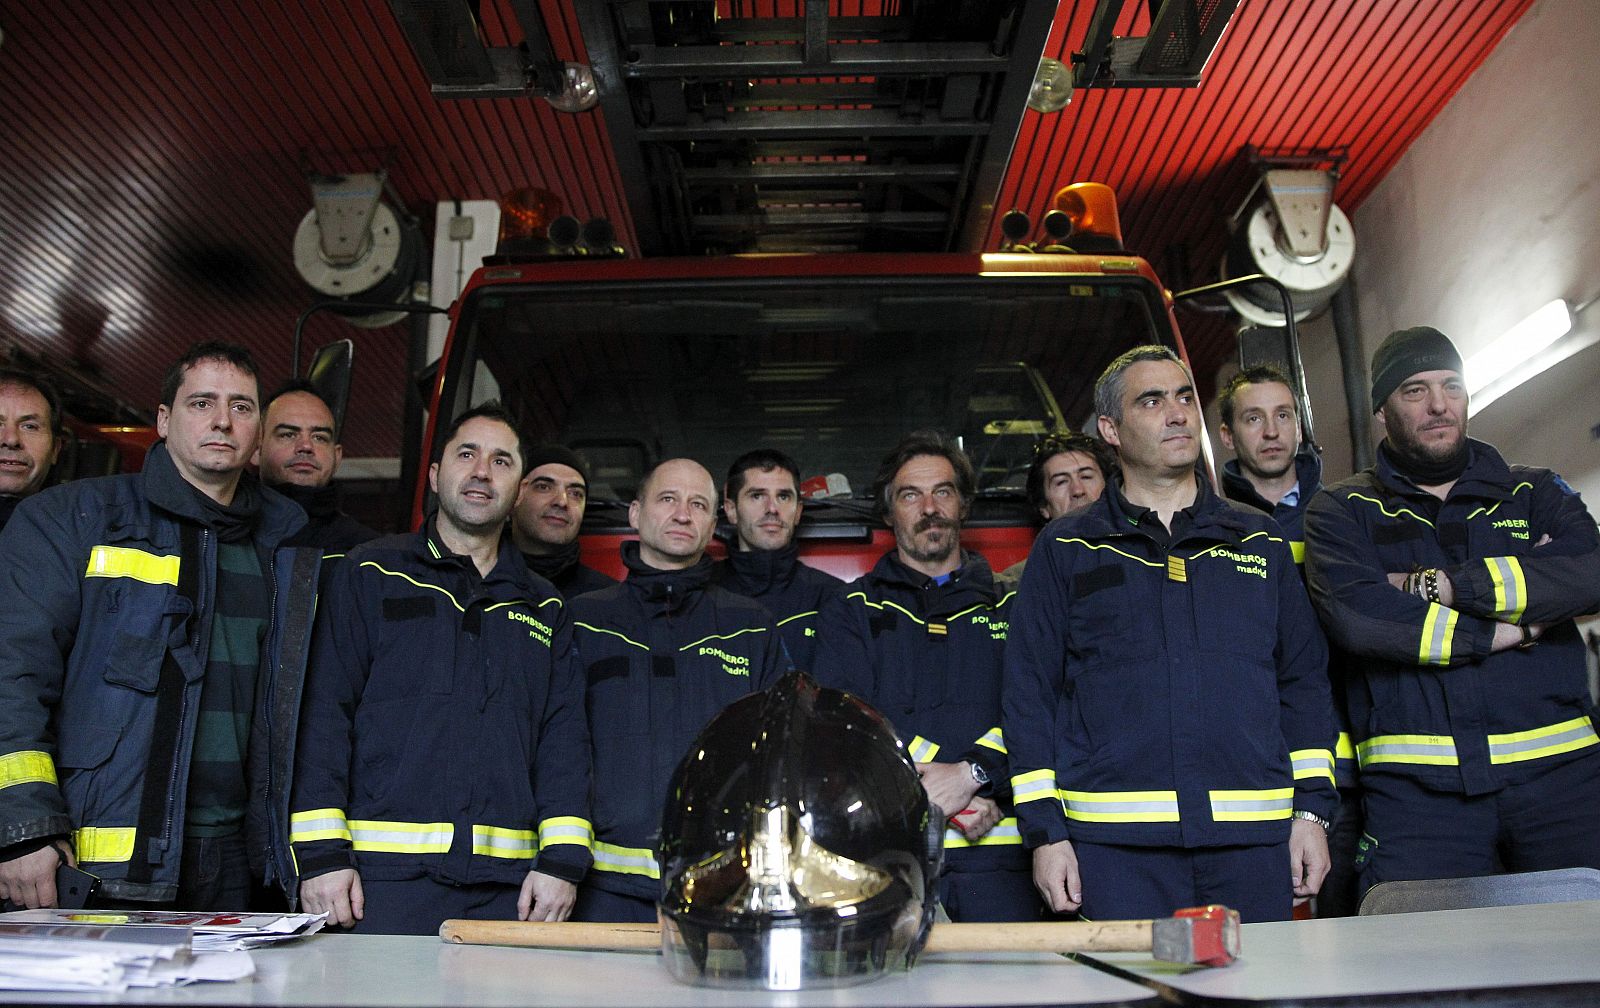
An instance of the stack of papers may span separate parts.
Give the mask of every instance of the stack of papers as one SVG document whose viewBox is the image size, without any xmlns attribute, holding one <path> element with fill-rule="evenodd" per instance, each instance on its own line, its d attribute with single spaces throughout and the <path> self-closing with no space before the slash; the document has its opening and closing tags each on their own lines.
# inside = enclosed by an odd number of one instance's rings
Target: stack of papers
<svg viewBox="0 0 1600 1008">
<path fill-rule="evenodd" d="M 0 914 L 0 922 L 42 924 L 60 926 L 122 927 L 139 929 L 158 928 L 180 928 L 192 931 L 192 951 L 197 952 L 238 951 L 313 934 L 325 925 L 326 914 L 252 913 L 223 913 L 153 910 L 79 910 L 39 909 Z"/>
<path fill-rule="evenodd" d="M 192 932 L 184 928 L 96 926 L 6 922 L 0 914 L 0 989 L 15 990 L 123 993 L 131 986 L 173 986 L 201 980 L 233 980 L 251 975 L 255 969 L 247 951 L 194 955 L 191 948 Z"/>
<path fill-rule="evenodd" d="M 148 910 L 132 911 L 40 909 L 0 914 L 0 990 L 19 990 L 123 993 L 130 987 L 174 986 L 199 981 L 234 981 L 254 974 L 254 964 L 247 949 L 316 932 L 325 925 L 326 915 L 296 914 L 236 914 Z"/>
</svg>

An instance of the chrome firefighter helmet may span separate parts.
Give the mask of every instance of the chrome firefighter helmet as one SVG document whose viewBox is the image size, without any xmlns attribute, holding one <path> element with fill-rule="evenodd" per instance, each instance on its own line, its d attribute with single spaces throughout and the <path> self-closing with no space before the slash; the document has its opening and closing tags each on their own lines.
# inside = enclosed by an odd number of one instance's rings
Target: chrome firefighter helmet
<svg viewBox="0 0 1600 1008">
<path fill-rule="evenodd" d="M 867 704 L 838 690 L 821 688 L 803 673 L 791 672 L 767 690 L 736 701 L 710 722 L 674 773 L 659 844 L 664 886 L 660 906 L 664 958 L 675 978 L 693 984 L 785 990 L 849 984 L 910 965 L 926 939 L 936 903 L 935 884 L 942 854 L 942 823 L 935 820 L 918 774 L 887 720 Z"/>
</svg>

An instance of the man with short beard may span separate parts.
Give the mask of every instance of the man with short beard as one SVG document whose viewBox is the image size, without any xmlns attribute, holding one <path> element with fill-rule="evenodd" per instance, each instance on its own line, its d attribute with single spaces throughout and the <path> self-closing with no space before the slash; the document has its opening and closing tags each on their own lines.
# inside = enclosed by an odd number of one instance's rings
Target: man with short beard
<svg viewBox="0 0 1600 1008">
<path fill-rule="evenodd" d="M 1385 435 L 1374 466 L 1319 493 L 1307 514 L 1307 571 L 1312 594 L 1331 638 L 1355 657 L 1348 670 L 1347 693 L 1365 795 L 1366 830 L 1358 860 L 1365 888 L 1389 880 L 1470 876 L 1600 864 L 1600 740 L 1587 684 L 1584 646 L 1573 618 L 1600 608 L 1600 534 L 1579 496 L 1550 469 L 1508 465 L 1492 446 L 1466 437 L 1468 398 L 1455 345 L 1435 329 L 1419 327 L 1391 333 L 1372 358 L 1372 406 Z"/>
<path fill-rule="evenodd" d="M 340 509 L 337 489 L 333 481 L 343 456 L 331 407 L 316 386 L 306 379 L 293 379 L 268 399 L 263 412 L 263 437 L 256 459 L 261 480 L 300 505 L 307 512 L 308 522 L 291 545 L 319 548 L 327 561 L 342 558 L 352 547 L 380 536 Z"/>
<path fill-rule="evenodd" d="M 930 800 L 950 820 L 944 838 L 946 867 L 939 881 L 939 898 L 952 919 L 962 921 L 1038 920 L 1043 908 L 1032 886 L 1028 856 L 1012 816 L 1004 742 L 999 731 L 1001 671 L 1011 595 L 1000 595 L 985 557 L 961 549 L 960 532 L 976 490 L 975 472 L 965 453 L 940 431 L 918 431 L 906 437 L 883 460 L 872 488 L 875 506 L 894 534 L 896 546 L 822 611 L 816 669 L 818 681 L 862 696 L 891 719 L 917 765 Z"/>
<path fill-rule="evenodd" d="M 762 603 L 772 615 L 795 667 L 808 672 L 813 669 L 818 617 L 828 600 L 839 594 L 844 584 L 836 577 L 801 562 L 795 538 L 802 512 L 797 461 L 775 449 L 755 449 L 740 456 L 730 467 L 725 481 L 724 514 L 736 529 L 726 559 L 715 565 L 711 582 Z"/>
<path fill-rule="evenodd" d="M 616 584 L 616 580 L 581 563 L 579 537 L 587 505 L 589 480 L 587 468 L 578 455 L 562 445 L 544 444 L 531 448 L 528 470 L 520 485 L 511 524 L 512 535 L 529 568 L 552 583 L 566 600 Z"/>
</svg>

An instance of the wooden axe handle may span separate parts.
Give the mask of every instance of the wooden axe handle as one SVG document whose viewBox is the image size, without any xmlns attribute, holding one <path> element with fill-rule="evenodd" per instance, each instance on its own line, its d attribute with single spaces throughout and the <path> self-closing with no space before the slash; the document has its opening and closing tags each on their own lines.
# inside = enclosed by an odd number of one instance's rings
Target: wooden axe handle
<svg viewBox="0 0 1600 1008">
<path fill-rule="evenodd" d="M 1146 919 L 1098 922 L 979 923 L 940 923 L 933 927 L 925 947 L 925 952 L 1073 952 L 1150 951 L 1152 947 L 1152 922 Z M 607 950 L 659 949 L 660 931 L 656 924 L 548 923 L 512 921 L 448 920 L 440 927 L 441 939 L 454 943 Z"/>
</svg>

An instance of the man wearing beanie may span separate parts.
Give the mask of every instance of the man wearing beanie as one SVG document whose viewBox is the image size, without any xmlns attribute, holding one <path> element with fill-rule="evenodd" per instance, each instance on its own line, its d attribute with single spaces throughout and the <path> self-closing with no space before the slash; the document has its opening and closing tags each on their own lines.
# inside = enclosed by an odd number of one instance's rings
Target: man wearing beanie
<svg viewBox="0 0 1600 1008">
<path fill-rule="evenodd" d="M 1548 469 L 1509 465 L 1494 447 L 1466 437 L 1468 398 L 1457 348 L 1432 327 L 1393 332 L 1373 355 L 1372 405 L 1384 433 L 1375 466 L 1321 492 L 1310 505 L 1306 523 L 1308 584 L 1330 637 L 1351 655 L 1346 686 L 1365 796 L 1366 831 L 1357 857 L 1364 887 L 1396 879 L 1436 878 L 1600 865 L 1600 738 L 1587 685 L 1584 647 L 1573 618 L 1600 608 L 1600 533 L 1576 492 Z"/>
<path fill-rule="evenodd" d="M 512 520 L 513 540 L 530 569 L 552 583 L 565 599 L 616 584 L 616 580 L 580 563 L 578 538 L 586 508 L 588 489 L 587 468 L 577 454 L 562 445 L 545 444 L 531 449 L 531 468 L 521 482 Z"/>
</svg>

